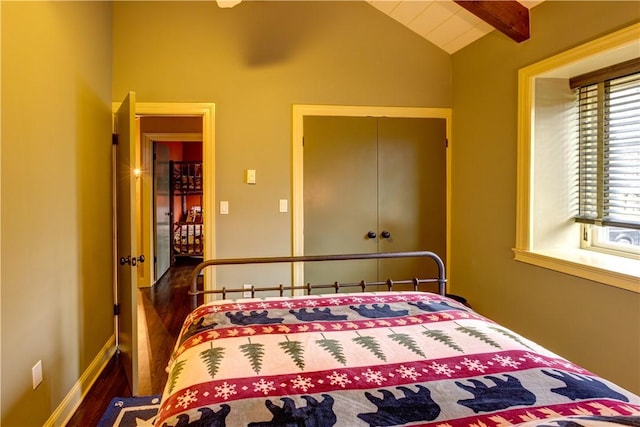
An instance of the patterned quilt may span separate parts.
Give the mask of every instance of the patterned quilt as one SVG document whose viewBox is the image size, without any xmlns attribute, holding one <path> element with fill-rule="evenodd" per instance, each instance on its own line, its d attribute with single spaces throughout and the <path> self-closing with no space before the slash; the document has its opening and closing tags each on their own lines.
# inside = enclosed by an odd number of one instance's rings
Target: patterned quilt
<svg viewBox="0 0 640 427">
<path fill-rule="evenodd" d="M 452 300 L 435 294 L 418 292 L 385 292 L 220 301 L 198 307 L 187 318 L 168 367 L 169 375 L 156 423 L 156 427 L 211 426 L 267 427 L 272 426 L 427 426 L 450 427 L 460 426 L 493 427 L 521 424 L 532 426 L 640 425 L 640 398 L 568 361 Z"/>
</svg>

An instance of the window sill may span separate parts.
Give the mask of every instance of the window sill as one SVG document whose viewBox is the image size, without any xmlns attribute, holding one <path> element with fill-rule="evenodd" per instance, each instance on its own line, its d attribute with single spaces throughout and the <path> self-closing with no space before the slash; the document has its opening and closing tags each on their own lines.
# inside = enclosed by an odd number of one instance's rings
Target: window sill
<svg viewBox="0 0 640 427">
<path fill-rule="evenodd" d="M 572 250 L 544 250 L 528 251 L 514 248 L 515 260 L 590 280 L 631 291 L 640 294 L 640 261 L 601 253 L 578 249 Z"/>
</svg>

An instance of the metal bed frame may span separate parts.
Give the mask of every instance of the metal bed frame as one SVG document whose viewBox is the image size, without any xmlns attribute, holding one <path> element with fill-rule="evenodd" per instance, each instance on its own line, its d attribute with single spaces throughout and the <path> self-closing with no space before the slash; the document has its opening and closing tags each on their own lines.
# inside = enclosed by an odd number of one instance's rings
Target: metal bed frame
<svg viewBox="0 0 640 427">
<path fill-rule="evenodd" d="M 191 273 L 189 279 L 191 284 L 189 292 L 192 308 L 196 308 L 198 304 L 198 296 L 206 294 L 222 294 L 223 300 L 228 293 L 241 293 L 250 292 L 253 299 L 256 292 L 273 291 L 278 291 L 280 296 L 284 295 L 285 290 L 291 291 L 292 296 L 296 290 L 306 291 L 308 296 L 315 289 L 332 289 L 337 293 L 344 288 L 360 288 L 363 293 L 367 287 L 386 285 L 389 291 L 396 285 L 413 285 L 413 289 L 417 292 L 419 284 L 428 283 L 438 283 L 438 291 L 440 295 L 446 296 L 446 280 L 444 263 L 438 255 L 429 251 L 412 251 L 410 252 L 395 252 L 327 255 L 288 256 L 282 257 L 212 259 L 203 261 L 197 265 Z M 225 265 L 235 265 L 308 262 L 352 260 L 373 259 L 406 258 L 427 258 L 435 262 L 438 269 L 437 278 L 433 278 L 402 280 L 394 281 L 390 279 L 382 281 L 367 282 L 363 280 L 357 283 L 343 283 L 335 282 L 331 284 L 312 284 L 283 286 L 282 284 L 270 287 L 232 288 L 223 287 L 215 290 L 198 290 L 198 278 L 206 267 Z"/>
</svg>

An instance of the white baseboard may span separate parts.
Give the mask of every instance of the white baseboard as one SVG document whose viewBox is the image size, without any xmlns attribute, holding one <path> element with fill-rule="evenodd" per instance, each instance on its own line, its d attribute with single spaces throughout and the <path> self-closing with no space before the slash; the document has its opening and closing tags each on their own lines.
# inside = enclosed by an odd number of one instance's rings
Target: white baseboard
<svg viewBox="0 0 640 427">
<path fill-rule="evenodd" d="M 43 427 L 65 426 L 82 402 L 88 392 L 115 353 L 115 336 L 111 336 L 107 342 L 100 351 L 60 404 L 44 424 Z"/>
</svg>

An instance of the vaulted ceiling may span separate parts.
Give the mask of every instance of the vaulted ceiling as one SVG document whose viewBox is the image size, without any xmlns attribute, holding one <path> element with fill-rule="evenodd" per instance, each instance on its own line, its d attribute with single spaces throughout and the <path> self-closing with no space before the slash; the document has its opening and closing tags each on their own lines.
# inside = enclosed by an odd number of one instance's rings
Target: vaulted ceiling
<svg viewBox="0 0 640 427">
<path fill-rule="evenodd" d="M 450 54 L 455 52 L 494 30 L 498 30 L 519 43 L 529 38 L 529 10 L 545 0 L 365 0 L 372 6 L 389 16 Z M 243 1 L 241 0 L 215 0 L 220 8 L 231 8 Z"/>
<path fill-rule="evenodd" d="M 503 32 L 513 39 L 515 43 L 525 40 L 529 37 L 528 10 L 545 0 L 523 0 L 517 1 L 481 0 L 462 1 L 454 0 L 365 0 L 370 4 L 450 54 L 457 51 L 492 31 L 496 29 Z"/>
</svg>

